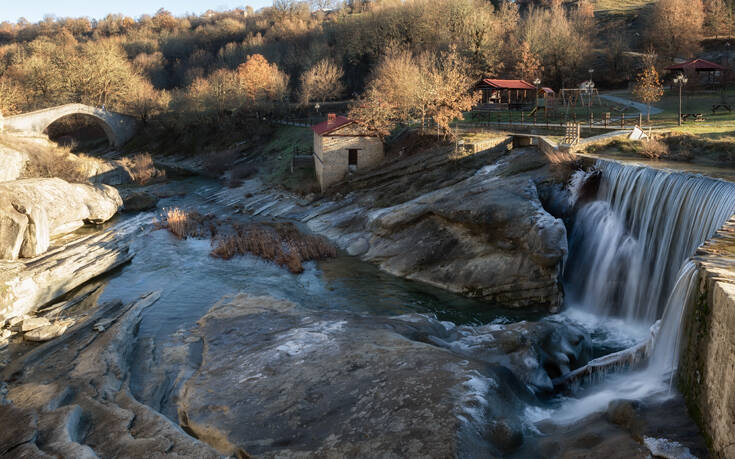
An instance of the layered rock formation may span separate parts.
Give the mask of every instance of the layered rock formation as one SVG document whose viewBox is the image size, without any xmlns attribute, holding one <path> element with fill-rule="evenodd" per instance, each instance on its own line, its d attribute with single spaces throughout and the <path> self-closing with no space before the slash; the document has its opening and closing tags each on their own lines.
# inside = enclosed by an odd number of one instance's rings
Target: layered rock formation
<svg viewBox="0 0 735 459">
<path fill-rule="evenodd" d="M 432 151 L 387 163 L 373 172 L 353 177 L 322 199 L 305 201 L 280 191 L 266 190 L 257 179 L 247 181 L 240 189 L 220 190 L 210 198 L 249 214 L 300 220 L 316 233 L 326 236 L 350 254 L 359 256 L 396 275 L 428 283 L 456 292 L 515 308 L 532 308 L 555 311 L 560 307 L 564 295 L 560 279 L 567 254 L 566 229 L 561 219 L 551 215 L 543 206 L 551 188 L 560 189 L 569 179 L 572 171 L 566 164 L 556 165 L 535 148 L 523 148 L 509 152 L 504 146 L 460 159 L 453 159 L 445 153 Z"/>
<path fill-rule="evenodd" d="M 561 306 L 563 296 L 560 278 L 567 252 L 566 229 L 561 219 L 555 218 L 543 208 L 536 184 L 549 180 L 551 175 L 546 157 L 535 149 L 524 149 L 502 156 L 471 175 L 458 176 L 452 181 L 437 181 L 436 187 L 425 185 L 426 193 L 414 192 L 406 195 L 403 181 L 381 183 L 353 194 L 347 205 L 334 206 L 309 219 L 310 227 L 333 238 L 352 254 L 359 255 L 393 274 L 435 285 L 458 293 L 481 298 L 510 307 L 535 307 L 554 311 Z M 375 206 L 376 202 L 385 201 L 391 192 L 389 203 L 400 202 L 386 207 Z M 431 180 L 431 175 L 422 179 L 418 170 L 413 179 Z"/>
<path fill-rule="evenodd" d="M 536 403 L 533 395 L 508 369 L 523 375 L 582 359 L 584 338 L 548 323 L 525 323 L 513 328 L 498 325 L 485 327 L 454 327 L 423 316 L 367 317 L 343 311 L 314 311 L 284 300 L 242 294 L 221 300 L 199 322 L 198 334 L 204 342 L 200 368 L 183 385 L 178 406 L 179 419 L 185 429 L 227 455 L 269 457 L 365 457 L 379 451 L 382 457 L 481 457 L 513 451 L 524 442 L 524 422 L 519 415 L 524 405 Z"/>
<path fill-rule="evenodd" d="M 128 261 L 134 256 L 130 248 L 130 235 L 118 229 L 112 229 L 77 239 L 55 248 L 39 257 L 20 261 L 0 261 L 0 322 L 28 313 L 96 277 Z"/>
<path fill-rule="evenodd" d="M 137 302 L 123 307 L 119 302 L 102 305 L 95 316 L 70 330 L 62 337 L 41 346 L 6 368 L 1 375 L 8 384 L 0 396 L 0 418 L 10 421 L 0 433 L 0 455 L 13 458 L 30 457 L 116 457 L 122 455 L 129 457 L 183 457 L 214 458 L 219 457 L 214 450 L 189 436 L 164 416 L 141 404 L 132 397 L 126 382 L 129 366 L 128 357 L 136 340 L 130 339 L 139 323 L 142 311 L 156 301 L 158 294 L 150 294 Z M 103 321 L 105 327 L 97 327 Z"/>
<path fill-rule="evenodd" d="M 114 188 L 104 185 L 71 184 L 60 179 L 45 179 L 37 178 L 0 183 L 0 259 L 13 260 L 20 257 L 29 258 L 40 255 L 48 249 L 51 238 L 73 231 L 87 223 L 99 224 L 108 220 L 117 213 L 122 204 L 119 194 Z"/>
</svg>

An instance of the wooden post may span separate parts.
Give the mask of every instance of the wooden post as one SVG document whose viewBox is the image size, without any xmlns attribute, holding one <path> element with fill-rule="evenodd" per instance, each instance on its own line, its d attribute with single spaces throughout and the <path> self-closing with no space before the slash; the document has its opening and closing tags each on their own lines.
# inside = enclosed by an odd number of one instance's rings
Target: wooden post
<svg viewBox="0 0 735 459">
<path fill-rule="evenodd" d="M 621 114 L 621 128 L 624 128 L 625 126 L 625 114 L 623 111 Z"/>
<path fill-rule="evenodd" d="M 639 120 L 638 124 L 641 128 L 643 127 L 642 118 L 642 113 L 639 113 Z"/>
</svg>

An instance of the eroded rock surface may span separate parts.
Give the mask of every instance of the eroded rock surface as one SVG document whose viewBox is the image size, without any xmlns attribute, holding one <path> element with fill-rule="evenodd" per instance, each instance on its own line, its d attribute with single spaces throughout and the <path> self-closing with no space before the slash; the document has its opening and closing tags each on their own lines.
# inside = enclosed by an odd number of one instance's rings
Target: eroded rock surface
<svg viewBox="0 0 735 459">
<path fill-rule="evenodd" d="M 347 200 L 350 204 L 337 206 L 331 211 L 324 211 L 309 221 L 309 226 L 319 232 L 329 235 L 351 253 L 378 264 L 382 269 L 399 276 L 421 281 L 469 296 L 479 297 L 510 307 L 535 307 L 556 311 L 561 305 L 563 296 L 560 277 L 567 252 L 566 229 L 562 221 L 549 214 L 542 205 L 537 188 L 538 183 L 551 180 L 550 165 L 542 153 L 534 149 L 522 149 L 502 156 L 468 176 L 461 174 L 454 181 L 440 180 L 435 187 L 425 186 L 426 193 L 405 193 L 398 189 L 406 183 L 371 183 L 371 188 L 357 191 Z M 400 201 L 387 207 L 377 207 L 375 203 Z M 401 203 L 401 197 L 412 197 Z M 385 196 L 393 190 L 394 196 Z"/>
<path fill-rule="evenodd" d="M 266 457 L 365 457 L 377 452 L 383 457 L 486 457 L 515 450 L 522 444 L 526 427 L 518 415 L 527 403 L 535 404 L 532 393 L 508 368 L 518 370 L 516 363 L 507 361 L 508 369 L 477 357 L 495 355 L 498 362 L 505 350 L 502 345 L 475 346 L 475 351 L 457 352 L 448 344 L 467 339 L 468 331 L 416 314 L 396 317 L 369 317 L 338 311 L 311 311 L 288 301 L 242 294 L 218 302 L 199 322 L 198 332 L 204 342 L 201 368 L 183 385 L 178 408 L 181 425 L 225 455 L 250 454 Z M 489 344 L 507 330 L 504 326 L 474 332 Z M 533 346 L 533 324 L 527 324 L 528 347 Z"/>
<path fill-rule="evenodd" d="M 0 183 L 0 256 L 5 259 L 17 259 L 21 254 L 25 257 L 38 256 L 49 247 L 50 238 L 70 232 L 88 223 L 101 223 L 108 220 L 117 213 L 122 204 L 119 193 L 112 187 L 105 185 L 72 184 L 60 179 L 25 179 Z"/>
<path fill-rule="evenodd" d="M 5 420 L 14 419 L 0 433 L 0 454 L 4 457 L 159 457 L 215 458 L 219 456 L 211 448 L 192 438 L 164 416 L 137 402 L 130 394 L 126 381 L 129 368 L 129 356 L 135 341 L 135 331 L 144 309 L 155 301 L 157 294 L 152 294 L 131 305 L 109 304 L 102 307 L 94 318 L 70 330 L 64 336 L 37 348 L 28 355 L 6 368 L 1 376 L 7 384 L 7 392 L 0 401 L 0 417 Z M 102 317 L 111 323 L 101 334 L 91 329 L 96 320 Z"/>
<path fill-rule="evenodd" d="M 130 249 L 130 234 L 123 228 L 116 228 L 76 239 L 53 249 L 39 257 L 18 261 L 0 261 L 0 322 L 31 312 L 37 308 L 57 298 L 90 280 L 130 260 L 134 254 Z"/>
</svg>

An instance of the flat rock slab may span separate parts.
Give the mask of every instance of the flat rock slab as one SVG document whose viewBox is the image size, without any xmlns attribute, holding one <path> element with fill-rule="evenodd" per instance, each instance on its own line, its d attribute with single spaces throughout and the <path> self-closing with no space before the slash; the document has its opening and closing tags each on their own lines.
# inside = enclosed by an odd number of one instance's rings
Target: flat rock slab
<svg viewBox="0 0 735 459">
<path fill-rule="evenodd" d="M 204 346 L 201 368 L 183 386 L 178 412 L 182 426 L 224 454 L 242 457 L 248 454 L 266 457 L 369 457 L 452 457 L 466 455 L 468 449 L 484 456 L 507 446 L 505 438 L 493 438 L 493 428 L 485 430 L 474 423 L 490 419 L 501 437 L 507 432 L 511 443 L 523 439 L 517 414 L 525 387 L 507 371 L 468 359 L 422 341 L 430 335 L 446 336 L 447 332 L 440 323 L 416 316 L 404 319 L 365 317 L 344 312 L 310 311 L 287 301 L 242 294 L 219 302 L 198 323 Z M 502 444 L 488 444 L 497 439 Z"/>
<path fill-rule="evenodd" d="M 130 246 L 130 236 L 113 229 L 77 239 L 61 247 L 51 250 L 42 256 L 25 261 L 0 261 L 0 322 L 29 313 L 94 278 L 130 260 L 133 256 Z"/>
<path fill-rule="evenodd" d="M 56 324 L 50 324 L 25 333 L 23 337 L 26 341 L 41 342 L 45 342 L 62 335 L 66 331 L 70 324 L 68 323 L 58 323 Z"/>
<path fill-rule="evenodd" d="M 39 328 L 51 326 L 51 322 L 47 319 L 42 317 L 32 317 L 26 319 L 21 322 L 20 327 L 20 332 L 28 332 Z"/>
</svg>

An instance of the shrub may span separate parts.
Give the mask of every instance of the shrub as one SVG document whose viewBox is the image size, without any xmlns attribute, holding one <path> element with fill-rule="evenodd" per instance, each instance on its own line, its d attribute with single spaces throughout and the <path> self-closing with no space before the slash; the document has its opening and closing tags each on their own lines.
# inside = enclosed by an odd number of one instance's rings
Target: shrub
<svg viewBox="0 0 735 459">
<path fill-rule="evenodd" d="M 638 148 L 638 153 L 642 156 L 649 159 L 657 159 L 668 156 L 669 150 L 666 144 L 658 140 L 654 139 L 649 139 L 642 142 L 639 149 Z"/>
<path fill-rule="evenodd" d="M 304 272 L 302 261 L 322 259 L 336 256 L 336 249 L 323 237 L 303 234 L 291 224 L 276 224 L 267 226 L 254 224 L 245 226 L 235 225 L 235 233 L 220 238 L 213 242 L 214 248 L 211 252 L 211 255 L 218 258 L 229 259 L 236 255 L 251 254 L 285 267 L 291 272 L 296 274 Z"/>
<path fill-rule="evenodd" d="M 217 232 L 216 220 L 213 214 L 203 215 L 198 212 L 194 211 L 187 212 L 178 208 L 171 208 L 166 210 L 161 227 L 166 229 L 180 239 L 185 239 L 188 237 L 200 238 L 209 237 L 214 237 Z"/>
<path fill-rule="evenodd" d="M 123 158 L 121 162 L 130 172 L 133 182 L 140 185 L 144 185 L 151 181 L 152 179 L 157 177 L 161 178 L 165 177 L 165 171 L 156 169 L 150 153 L 140 153 L 135 155 L 132 159 L 128 157 Z"/>
</svg>

